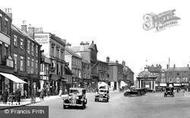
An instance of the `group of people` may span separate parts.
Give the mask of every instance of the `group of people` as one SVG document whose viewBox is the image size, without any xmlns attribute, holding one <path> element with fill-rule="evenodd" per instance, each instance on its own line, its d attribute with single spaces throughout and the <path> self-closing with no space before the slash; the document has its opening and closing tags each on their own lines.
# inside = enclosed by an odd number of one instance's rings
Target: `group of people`
<svg viewBox="0 0 190 118">
<path fill-rule="evenodd" d="M 9 93 L 8 89 L 5 89 L 5 90 L 2 95 L 2 100 L 4 104 L 10 103 L 13 104 L 13 102 L 16 102 L 16 104 L 20 105 L 21 99 L 21 90 L 19 89 L 18 88 L 15 92 Z"/>
</svg>

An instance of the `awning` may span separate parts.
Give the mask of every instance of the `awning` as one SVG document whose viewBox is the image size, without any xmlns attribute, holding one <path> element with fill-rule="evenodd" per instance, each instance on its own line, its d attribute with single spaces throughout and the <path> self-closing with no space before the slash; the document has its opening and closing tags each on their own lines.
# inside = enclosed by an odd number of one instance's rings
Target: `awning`
<svg viewBox="0 0 190 118">
<path fill-rule="evenodd" d="M 23 84 L 26 83 L 26 82 L 11 74 L 4 73 L 0 73 L 0 74 L 9 79 L 15 82 L 15 83 L 19 83 Z"/>
<path fill-rule="evenodd" d="M 65 74 L 68 75 L 72 75 L 72 72 L 68 66 L 65 66 Z"/>
</svg>

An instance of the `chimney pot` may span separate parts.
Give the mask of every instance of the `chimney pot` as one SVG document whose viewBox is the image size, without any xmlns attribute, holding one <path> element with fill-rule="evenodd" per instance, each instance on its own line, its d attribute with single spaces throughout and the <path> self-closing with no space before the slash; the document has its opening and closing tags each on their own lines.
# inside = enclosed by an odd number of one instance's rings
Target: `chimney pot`
<svg viewBox="0 0 190 118">
<path fill-rule="evenodd" d="M 174 65 L 174 69 L 176 67 L 175 63 Z"/>
<path fill-rule="evenodd" d="M 167 69 L 169 69 L 169 65 L 167 63 Z"/>
<path fill-rule="evenodd" d="M 122 61 L 122 65 L 125 66 L 125 61 Z"/>
<path fill-rule="evenodd" d="M 27 32 L 27 28 L 26 21 L 24 20 L 22 21 L 21 30 L 24 31 L 26 34 Z"/>
<path fill-rule="evenodd" d="M 106 62 L 109 63 L 110 62 L 110 58 L 108 57 L 106 57 Z"/>
</svg>

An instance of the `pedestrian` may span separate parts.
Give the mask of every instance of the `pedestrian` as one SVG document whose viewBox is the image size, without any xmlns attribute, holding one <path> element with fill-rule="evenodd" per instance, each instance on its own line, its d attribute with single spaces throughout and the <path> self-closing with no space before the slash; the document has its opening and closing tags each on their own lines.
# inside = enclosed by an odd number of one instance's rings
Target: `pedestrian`
<svg viewBox="0 0 190 118">
<path fill-rule="evenodd" d="M 4 105 L 5 104 L 7 104 L 8 96 L 9 94 L 7 89 L 6 88 L 2 95 Z"/>
<path fill-rule="evenodd" d="M 45 89 L 43 87 L 40 94 L 40 99 L 43 100 L 44 100 Z"/>
<path fill-rule="evenodd" d="M 28 91 L 24 90 L 24 97 L 26 100 L 27 96 L 27 92 Z"/>
<path fill-rule="evenodd" d="M 21 99 L 21 93 L 20 89 L 17 89 L 15 93 L 16 105 L 18 105 L 16 104 L 20 105 Z"/>
</svg>

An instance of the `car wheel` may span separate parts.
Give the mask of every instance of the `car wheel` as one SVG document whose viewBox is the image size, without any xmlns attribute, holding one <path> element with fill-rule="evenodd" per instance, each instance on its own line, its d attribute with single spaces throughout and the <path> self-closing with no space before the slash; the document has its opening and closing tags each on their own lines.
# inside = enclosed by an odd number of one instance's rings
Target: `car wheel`
<svg viewBox="0 0 190 118">
<path fill-rule="evenodd" d="M 86 108 L 86 104 L 84 103 L 83 102 L 82 109 L 85 109 Z"/>
<path fill-rule="evenodd" d="M 63 105 L 63 108 L 66 109 L 68 107 L 65 105 Z"/>
<path fill-rule="evenodd" d="M 107 102 L 109 102 L 109 98 L 107 98 Z"/>
</svg>

